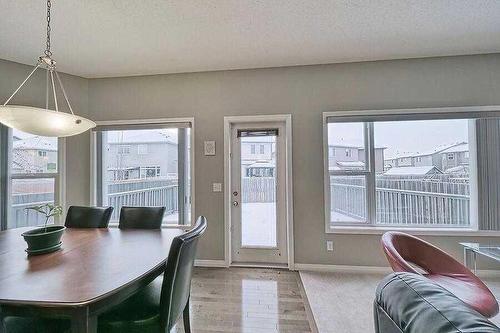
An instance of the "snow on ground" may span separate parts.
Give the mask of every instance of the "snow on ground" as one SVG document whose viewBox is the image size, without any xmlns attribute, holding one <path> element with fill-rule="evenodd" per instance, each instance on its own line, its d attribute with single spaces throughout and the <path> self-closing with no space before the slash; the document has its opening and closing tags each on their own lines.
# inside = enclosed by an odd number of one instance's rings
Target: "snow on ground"
<svg viewBox="0 0 500 333">
<path fill-rule="evenodd" d="M 271 247 L 276 246 L 276 207 L 275 203 L 241 203 L 242 211 L 242 246 L 267 246 Z"/>
</svg>

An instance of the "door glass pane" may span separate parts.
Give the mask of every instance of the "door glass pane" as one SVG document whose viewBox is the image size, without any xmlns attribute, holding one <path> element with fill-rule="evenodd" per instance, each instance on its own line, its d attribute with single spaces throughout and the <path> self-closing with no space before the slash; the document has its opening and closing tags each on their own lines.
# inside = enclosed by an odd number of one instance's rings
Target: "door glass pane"
<svg viewBox="0 0 500 333">
<path fill-rule="evenodd" d="M 378 122 L 374 123 L 374 131 L 376 162 L 376 223 L 387 225 L 404 225 L 462 227 L 470 224 L 470 186 L 469 139 L 469 119 L 454 119 L 452 120 L 429 120 Z"/>
<path fill-rule="evenodd" d="M 241 204 L 241 242 L 243 247 L 277 247 L 276 190 L 276 136 L 260 136 L 258 137 L 241 137 Z M 256 146 L 263 147 L 256 150 Z"/>
<path fill-rule="evenodd" d="M 163 224 L 178 224 L 182 221 L 179 211 L 183 207 L 186 212 L 190 212 L 189 188 L 190 180 L 189 141 L 190 129 L 167 128 L 169 129 L 136 130 L 102 131 L 102 205 L 114 207 L 111 221 L 118 222 L 121 206 L 162 206 L 166 207 Z M 179 205 L 179 194 L 184 190 L 184 199 Z M 189 224 L 190 213 L 186 213 L 185 224 Z M 179 163 L 179 155 L 184 159 L 184 163 Z M 184 153 L 180 155 L 181 149 L 185 149 Z"/>
<path fill-rule="evenodd" d="M 54 203 L 54 196 L 55 182 L 54 178 L 38 178 L 36 179 L 13 179 L 11 184 L 12 198 L 11 209 L 8 222 L 8 228 L 15 228 L 27 226 L 35 226 L 44 224 L 45 219 L 41 214 L 32 210 L 28 210 L 25 208 L 48 203 Z M 50 223 L 54 222 L 52 218 L 49 222 Z"/>
</svg>

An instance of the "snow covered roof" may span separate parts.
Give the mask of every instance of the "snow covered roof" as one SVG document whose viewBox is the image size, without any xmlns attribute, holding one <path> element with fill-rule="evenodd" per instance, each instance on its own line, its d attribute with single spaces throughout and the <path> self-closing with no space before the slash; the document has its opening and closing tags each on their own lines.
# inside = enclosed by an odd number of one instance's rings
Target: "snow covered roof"
<svg viewBox="0 0 500 333">
<path fill-rule="evenodd" d="M 469 167 L 465 165 L 460 165 L 458 166 L 446 169 L 445 172 L 445 173 L 449 174 L 458 173 L 468 173 L 469 171 Z"/>
<path fill-rule="evenodd" d="M 439 153 L 452 153 L 465 152 L 469 151 L 469 147 L 468 143 L 464 142 L 465 143 L 459 143 L 461 144 L 449 148 L 442 151 Z"/>
<path fill-rule="evenodd" d="M 358 145 L 349 144 L 343 143 L 328 143 L 329 147 L 346 148 L 350 148 L 363 149 L 363 147 Z"/>
<path fill-rule="evenodd" d="M 394 167 L 390 169 L 383 174 L 387 175 L 426 175 L 432 173 L 442 173 L 441 171 L 434 166 L 420 166 L 416 167 Z"/>
<path fill-rule="evenodd" d="M 336 162 L 339 166 L 344 167 L 363 167 L 365 166 L 364 162 L 360 161 L 340 161 Z"/>
<path fill-rule="evenodd" d="M 458 146 L 465 145 L 469 145 L 465 142 L 457 142 L 459 143 L 446 144 L 440 145 L 430 149 L 421 151 L 422 152 L 400 152 L 398 151 L 392 154 L 388 155 L 385 159 L 385 160 L 389 160 L 399 158 L 412 157 L 416 157 L 432 155 L 438 153 L 440 153 L 451 148 Z"/>
<path fill-rule="evenodd" d="M 363 169 L 365 165 L 364 162 L 360 161 L 337 161 L 335 166 L 329 166 L 329 171 L 334 171 L 350 169 Z"/>
<path fill-rule="evenodd" d="M 275 166 L 276 165 L 272 162 L 262 161 L 258 161 L 254 163 L 253 163 L 247 167 L 258 168 L 274 168 Z"/>
<path fill-rule="evenodd" d="M 24 139 L 14 140 L 13 143 L 13 149 L 18 150 L 38 150 L 53 151 L 57 151 L 57 138 L 51 138 L 36 136 L 32 136 L 34 137 L 29 137 Z"/>
</svg>

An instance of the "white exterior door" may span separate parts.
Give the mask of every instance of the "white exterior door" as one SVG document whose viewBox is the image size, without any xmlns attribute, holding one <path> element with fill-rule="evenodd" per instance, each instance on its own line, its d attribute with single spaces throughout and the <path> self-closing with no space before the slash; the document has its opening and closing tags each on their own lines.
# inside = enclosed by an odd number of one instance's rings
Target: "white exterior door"
<svg viewBox="0 0 500 333">
<path fill-rule="evenodd" d="M 287 235 L 285 193 L 286 189 L 285 182 L 286 173 L 285 152 L 285 127 L 283 123 L 267 122 L 233 124 L 231 131 L 231 191 L 230 195 L 231 205 L 231 249 L 232 263 L 252 263 L 283 264 L 287 263 Z"/>
</svg>

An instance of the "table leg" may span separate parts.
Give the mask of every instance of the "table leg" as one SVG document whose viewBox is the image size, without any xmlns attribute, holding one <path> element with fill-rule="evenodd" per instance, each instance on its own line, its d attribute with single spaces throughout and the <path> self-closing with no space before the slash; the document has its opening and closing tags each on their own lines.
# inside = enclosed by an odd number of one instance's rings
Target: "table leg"
<svg viewBox="0 0 500 333">
<path fill-rule="evenodd" d="M 97 316 L 89 314 L 88 308 L 83 308 L 75 312 L 71 319 L 71 333 L 97 333 Z"/>
</svg>

